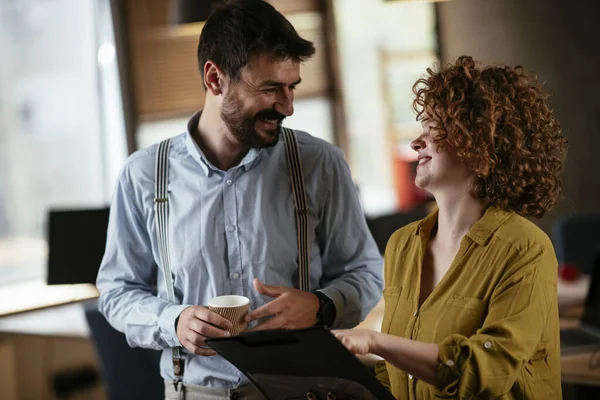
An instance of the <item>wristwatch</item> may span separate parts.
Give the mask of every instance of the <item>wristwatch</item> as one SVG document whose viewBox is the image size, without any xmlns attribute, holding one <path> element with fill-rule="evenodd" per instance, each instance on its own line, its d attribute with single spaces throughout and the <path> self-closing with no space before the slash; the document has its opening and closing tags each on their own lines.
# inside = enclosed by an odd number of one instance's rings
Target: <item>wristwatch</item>
<svg viewBox="0 0 600 400">
<path fill-rule="evenodd" d="M 319 291 L 315 291 L 314 293 L 319 299 L 320 304 L 319 309 L 317 313 L 317 325 L 323 325 L 328 328 L 332 326 L 335 320 L 336 316 L 336 308 L 334 302 L 326 295 Z"/>
</svg>

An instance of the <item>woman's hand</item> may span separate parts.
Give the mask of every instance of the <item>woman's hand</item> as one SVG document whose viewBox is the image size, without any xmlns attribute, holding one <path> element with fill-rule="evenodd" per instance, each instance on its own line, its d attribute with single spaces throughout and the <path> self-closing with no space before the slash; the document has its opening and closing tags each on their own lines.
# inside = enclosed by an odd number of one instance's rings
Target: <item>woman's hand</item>
<svg viewBox="0 0 600 400">
<path fill-rule="evenodd" d="M 347 330 L 333 330 L 332 332 L 338 340 L 340 340 L 344 346 L 354 354 L 365 355 L 374 352 L 377 332 L 371 330 L 361 329 L 351 329 Z"/>
</svg>

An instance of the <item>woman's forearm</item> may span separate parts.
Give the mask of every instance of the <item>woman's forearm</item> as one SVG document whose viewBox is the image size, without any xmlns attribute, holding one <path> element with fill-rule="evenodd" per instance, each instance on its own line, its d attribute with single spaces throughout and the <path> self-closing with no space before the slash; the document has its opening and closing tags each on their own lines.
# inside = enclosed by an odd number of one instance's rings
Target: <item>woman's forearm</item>
<svg viewBox="0 0 600 400">
<path fill-rule="evenodd" d="M 438 365 L 439 351 L 437 344 L 420 342 L 382 333 L 375 332 L 373 340 L 373 348 L 371 352 L 383 358 L 396 367 L 415 377 L 428 383 L 432 384 L 434 380 L 436 370 Z"/>
</svg>

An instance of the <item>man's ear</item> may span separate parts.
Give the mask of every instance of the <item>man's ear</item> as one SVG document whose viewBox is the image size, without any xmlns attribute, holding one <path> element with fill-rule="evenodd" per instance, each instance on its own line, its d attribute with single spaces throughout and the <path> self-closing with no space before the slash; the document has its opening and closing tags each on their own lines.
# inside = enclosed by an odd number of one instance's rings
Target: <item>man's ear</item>
<svg viewBox="0 0 600 400">
<path fill-rule="evenodd" d="M 204 86 L 215 96 L 222 94 L 223 86 L 223 80 L 225 73 L 219 68 L 217 64 L 210 60 L 208 60 L 204 65 Z"/>
</svg>

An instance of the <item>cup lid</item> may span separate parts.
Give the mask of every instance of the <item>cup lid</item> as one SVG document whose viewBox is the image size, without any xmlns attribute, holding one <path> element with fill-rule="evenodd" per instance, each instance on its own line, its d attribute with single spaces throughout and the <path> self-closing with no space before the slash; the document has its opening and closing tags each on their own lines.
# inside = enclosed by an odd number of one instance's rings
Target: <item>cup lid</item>
<svg viewBox="0 0 600 400">
<path fill-rule="evenodd" d="M 207 304 L 211 307 L 224 308 L 231 307 L 237 307 L 244 306 L 249 304 L 249 298 L 244 296 L 236 295 L 225 295 L 223 296 L 218 296 L 211 299 Z"/>
</svg>

